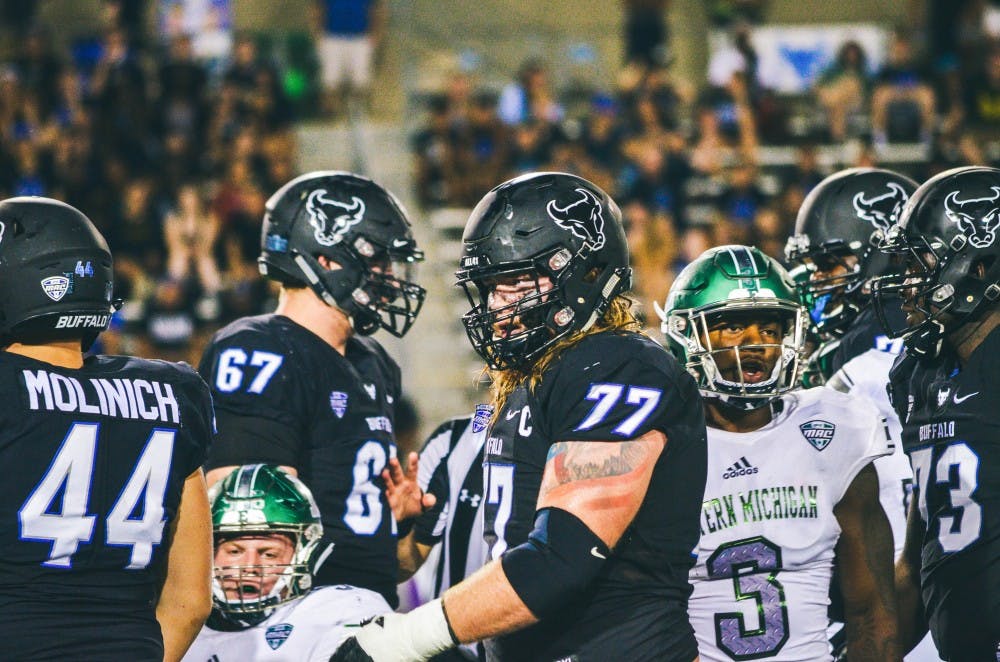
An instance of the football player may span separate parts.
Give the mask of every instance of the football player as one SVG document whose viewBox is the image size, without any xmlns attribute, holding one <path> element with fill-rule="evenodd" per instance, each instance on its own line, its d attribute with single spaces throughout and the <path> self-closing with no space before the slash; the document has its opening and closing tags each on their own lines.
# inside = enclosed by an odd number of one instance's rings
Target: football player
<svg viewBox="0 0 1000 662">
<path fill-rule="evenodd" d="M 383 491 L 380 475 L 397 452 L 393 434 L 394 403 L 400 396 L 400 369 L 371 334 L 380 328 L 400 337 L 413 325 L 426 292 L 408 278 L 409 270 L 424 257 L 413 238 L 406 212 L 389 192 L 371 180 L 344 172 L 323 171 L 305 174 L 287 183 L 268 200 L 262 231 L 261 274 L 282 284 L 276 313 L 238 319 L 217 333 L 206 349 L 199 368 L 213 392 L 219 432 L 207 462 L 210 485 L 246 462 L 280 465 L 311 488 L 322 512 L 324 533 L 314 574 L 317 585 L 347 584 L 377 591 L 396 605 L 396 517 Z M 411 482 L 415 482 L 416 452 L 407 462 Z M 423 494 L 414 488 L 415 514 L 421 511 Z"/>
<path fill-rule="evenodd" d="M 694 381 L 662 347 L 640 333 L 625 292 L 631 277 L 620 211 L 606 193 L 586 180 L 565 173 L 533 173 L 510 180 L 490 191 L 473 210 L 464 234 L 465 246 L 458 277 L 473 307 L 463 318 L 472 344 L 491 369 L 496 410 L 485 443 L 485 527 L 491 562 L 436 600 L 405 615 L 387 615 L 361 628 L 334 656 L 334 660 L 425 659 L 441 649 L 486 638 L 488 660 L 621 659 L 693 660 L 698 650 L 687 616 L 688 581 L 706 466 L 704 420 Z"/>
<path fill-rule="evenodd" d="M 896 580 L 901 616 L 901 640 L 905 647 L 913 646 L 928 626 L 943 660 L 995 660 L 1000 640 L 1000 421 L 996 411 L 1000 398 L 1000 211 L 1000 169 L 969 167 L 946 171 L 925 182 L 910 199 L 897 224 L 890 228 L 881 249 L 902 259 L 903 273 L 876 279 L 874 285 L 877 307 L 891 337 L 902 338 L 905 349 L 890 373 L 891 399 L 903 425 L 902 441 L 913 467 L 914 481 L 904 551 L 897 565 Z M 907 324 L 893 328 L 891 318 L 900 296 Z"/>
<path fill-rule="evenodd" d="M 890 367 L 903 346 L 901 340 L 890 340 L 884 333 L 872 306 L 871 279 L 890 271 L 889 258 L 877 250 L 877 239 L 898 220 L 905 204 L 918 186 L 913 180 L 892 171 L 876 168 L 851 168 L 828 176 L 810 192 L 799 211 L 794 232 L 786 244 L 786 260 L 809 274 L 809 278 L 797 284 L 821 343 L 808 359 L 806 371 L 818 375 L 818 382 L 873 402 L 887 422 L 891 440 L 900 441 L 901 426 L 886 392 Z M 896 558 L 901 554 L 905 535 L 907 506 L 912 482 L 912 470 L 901 443 L 895 443 L 893 454 L 874 460 L 880 483 L 880 500 L 892 527 Z M 930 638 L 907 658 L 910 662 L 937 660 Z M 895 324 L 904 319 L 897 305 L 889 311 Z M 837 608 L 833 613 L 841 620 L 837 592 L 833 594 Z M 844 636 L 835 634 L 834 641 L 842 642 Z"/>
<path fill-rule="evenodd" d="M 0 500 L 0 657 L 11 660 L 179 660 L 210 613 L 210 520 L 202 464 L 213 431 L 209 389 L 189 366 L 122 356 L 84 355 L 113 314 L 112 256 L 105 240 L 84 213 L 57 200 L 20 196 L 0 202 L 0 416 L 0 465 L 6 470 Z"/>
<path fill-rule="evenodd" d="M 213 581 L 214 607 L 211 616 L 184 659 L 190 662 L 238 660 L 309 661 L 326 662 L 345 636 L 343 623 L 359 621 L 385 611 L 385 600 L 376 592 L 343 585 L 313 588 L 311 565 L 321 540 L 323 528 L 316 503 L 306 485 L 272 465 L 242 465 L 209 490 L 215 548 Z"/>
<path fill-rule="evenodd" d="M 897 660 L 895 606 L 892 590 L 892 535 L 878 498 L 878 481 L 871 461 L 891 452 L 883 420 L 874 407 L 860 399 L 824 388 L 798 390 L 798 372 L 808 320 L 790 277 L 780 264 L 754 247 L 724 246 L 709 250 L 679 273 L 662 308 L 657 307 L 668 343 L 698 381 L 708 425 L 708 470 L 696 564 L 690 575 L 694 588 L 689 608 L 702 660 L 831 660 L 827 632 L 827 596 L 835 562 L 838 566 L 845 605 L 849 654 L 852 659 Z"/>
</svg>

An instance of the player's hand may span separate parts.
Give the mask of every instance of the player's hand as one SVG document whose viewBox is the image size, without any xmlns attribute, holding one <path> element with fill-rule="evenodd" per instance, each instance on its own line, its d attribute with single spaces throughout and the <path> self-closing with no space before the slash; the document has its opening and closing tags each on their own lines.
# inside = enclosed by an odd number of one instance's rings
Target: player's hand
<svg viewBox="0 0 1000 662">
<path fill-rule="evenodd" d="M 330 662 L 422 662 L 456 645 L 456 641 L 450 631 L 440 600 L 435 600 L 407 614 L 389 613 L 378 616 L 365 622 L 359 628 L 350 627 L 354 632 L 340 646 L 330 658 Z"/>
<path fill-rule="evenodd" d="M 381 475 L 385 485 L 386 496 L 396 520 L 400 522 L 419 515 L 436 503 L 436 499 L 434 495 L 422 491 L 417 481 L 418 465 L 418 456 L 417 452 L 411 452 L 407 459 L 407 467 L 405 471 L 398 459 L 391 458 Z"/>
</svg>

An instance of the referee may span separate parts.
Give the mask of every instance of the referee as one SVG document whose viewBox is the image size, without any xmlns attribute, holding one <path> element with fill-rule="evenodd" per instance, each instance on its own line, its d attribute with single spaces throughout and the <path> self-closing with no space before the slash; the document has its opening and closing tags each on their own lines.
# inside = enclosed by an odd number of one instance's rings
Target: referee
<svg viewBox="0 0 1000 662">
<path fill-rule="evenodd" d="M 433 590 L 430 595 L 421 596 L 425 601 L 437 598 L 446 590 L 483 566 L 487 558 L 487 546 L 483 537 L 483 448 L 492 412 L 491 405 L 478 405 L 473 415 L 450 419 L 442 424 L 428 437 L 420 452 L 418 480 L 421 489 L 436 496 L 436 504 L 416 519 L 412 531 L 399 540 L 398 549 L 401 582 L 410 577 L 423 565 L 437 543 L 441 543 L 433 574 Z M 451 660 L 477 659 L 475 644 L 448 651 L 433 659 L 442 661 Z"/>
</svg>

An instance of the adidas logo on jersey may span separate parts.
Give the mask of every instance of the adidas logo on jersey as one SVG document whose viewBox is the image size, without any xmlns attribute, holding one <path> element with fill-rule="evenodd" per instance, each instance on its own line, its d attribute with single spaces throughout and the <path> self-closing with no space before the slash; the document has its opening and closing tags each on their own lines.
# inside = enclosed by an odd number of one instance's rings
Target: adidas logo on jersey
<svg viewBox="0 0 1000 662">
<path fill-rule="evenodd" d="M 744 455 L 743 456 L 723 473 L 722 478 L 726 479 L 749 475 L 758 473 L 759 469 L 751 464 Z"/>
</svg>

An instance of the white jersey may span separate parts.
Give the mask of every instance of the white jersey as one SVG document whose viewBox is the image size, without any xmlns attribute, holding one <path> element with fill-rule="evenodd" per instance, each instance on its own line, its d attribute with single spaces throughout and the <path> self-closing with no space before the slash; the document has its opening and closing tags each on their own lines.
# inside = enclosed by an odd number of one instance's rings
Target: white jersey
<svg viewBox="0 0 1000 662">
<path fill-rule="evenodd" d="M 875 462 L 880 484 L 880 500 L 892 527 L 896 559 L 901 554 L 905 537 L 906 513 L 912 482 L 912 471 L 909 460 L 902 448 L 900 422 L 889 401 L 886 389 L 889 371 L 898 353 L 891 351 L 897 346 L 886 341 L 884 349 L 873 348 L 853 358 L 840 368 L 827 384 L 833 388 L 844 391 L 867 400 L 875 406 L 886 420 L 891 439 L 896 442 L 893 454 L 879 459 Z"/>
<path fill-rule="evenodd" d="M 789 393 L 781 398 L 782 409 L 767 426 L 749 433 L 733 433 L 708 427 L 708 471 L 696 564 L 689 574 L 694 590 L 688 605 L 702 661 L 752 659 L 815 661 L 832 659 L 827 635 L 829 592 L 835 549 L 841 530 L 833 510 L 859 472 L 875 458 L 893 452 L 881 417 L 873 406 L 857 398 L 823 387 Z"/>
<path fill-rule="evenodd" d="M 326 662 L 344 639 L 349 635 L 344 626 L 348 624 L 356 624 L 367 618 L 392 611 L 385 599 L 379 594 L 369 590 L 343 585 L 315 588 L 303 597 L 280 606 L 264 621 L 254 627 L 233 631 L 218 631 L 205 625 L 181 662 Z"/>
</svg>

